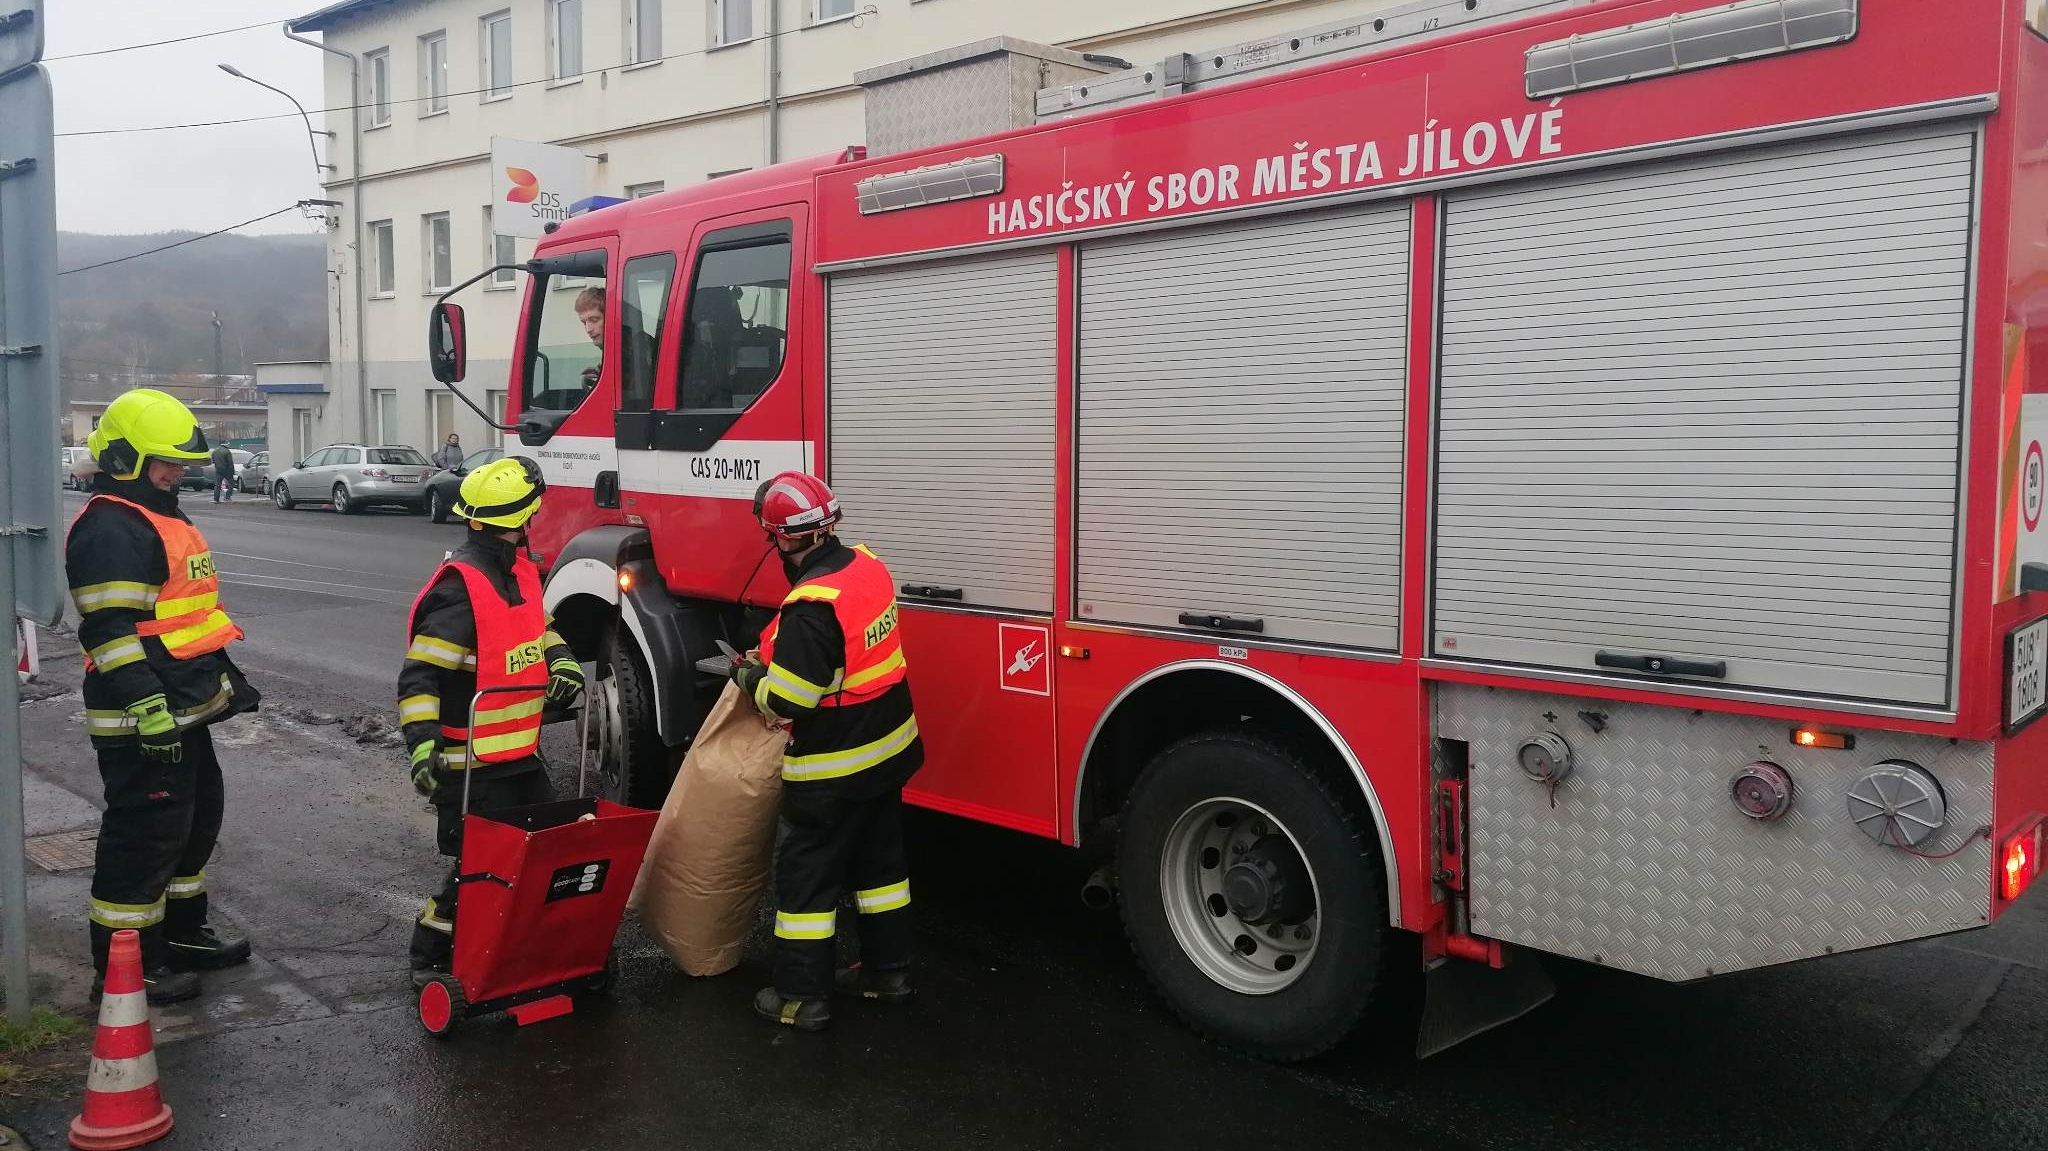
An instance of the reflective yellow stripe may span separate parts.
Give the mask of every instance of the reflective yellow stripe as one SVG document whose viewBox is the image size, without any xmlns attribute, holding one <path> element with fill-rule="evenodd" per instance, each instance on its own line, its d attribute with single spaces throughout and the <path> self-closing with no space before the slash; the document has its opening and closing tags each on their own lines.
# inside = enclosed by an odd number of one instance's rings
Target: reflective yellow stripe
<svg viewBox="0 0 2048 1151">
<path fill-rule="evenodd" d="M 167 649 L 175 650 L 197 641 L 213 633 L 233 626 L 229 618 L 222 610 L 214 609 L 202 622 L 165 633 L 158 637 Z"/>
<path fill-rule="evenodd" d="M 785 780 L 804 781 L 839 778 L 854 774 L 884 762 L 905 749 L 920 733 L 914 716 L 898 728 L 882 738 L 861 746 L 845 750 L 799 757 L 785 757 L 782 775 Z"/>
<path fill-rule="evenodd" d="M 777 911 L 774 931 L 775 937 L 796 940 L 830 940 L 835 933 L 836 912 L 808 913 L 792 913 Z"/>
<path fill-rule="evenodd" d="M 559 634 L 550 627 L 543 634 L 541 641 L 545 648 L 564 647 L 568 646 Z"/>
<path fill-rule="evenodd" d="M 476 756 L 485 756 L 507 751 L 514 751 L 537 747 L 539 739 L 539 730 L 535 728 L 505 734 L 480 736 L 471 740 Z"/>
<path fill-rule="evenodd" d="M 440 915 L 437 898 L 430 897 L 426 902 L 417 921 L 420 925 L 439 932 L 452 934 L 453 923 Z"/>
<path fill-rule="evenodd" d="M 188 898 L 203 894 L 207 891 L 203 870 L 196 875 L 174 877 L 166 888 L 165 894 L 168 899 Z"/>
<path fill-rule="evenodd" d="M 87 709 L 85 715 L 89 735 L 107 738 L 121 737 L 132 733 L 137 725 L 136 719 L 123 710 L 105 709 Z M 217 713 L 231 702 L 233 688 L 224 673 L 220 678 L 220 688 L 214 696 L 202 703 L 175 711 L 174 716 L 179 727 L 189 727 L 200 723 Z"/>
<path fill-rule="evenodd" d="M 771 709 L 768 701 L 769 691 L 768 677 L 764 674 L 757 682 L 751 698 L 756 708 L 765 715 L 769 713 Z"/>
<path fill-rule="evenodd" d="M 206 592 L 198 595 L 157 601 L 155 605 L 157 619 L 164 620 L 217 607 L 219 601 L 217 592 Z"/>
<path fill-rule="evenodd" d="M 400 701 L 401 724 L 438 720 L 440 713 L 440 700 L 438 696 L 427 694 L 406 697 Z"/>
<path fill-rule="evenodd" d="M 148 610 L 155 604 L 160 593 L 160 587 L 133 581 L 111 581 L 72 589 L 72 598 L 82 616 L 97 610 L 116 608 L 135 610 Z"/>
<path fill-rule="evenodd" d="M 151 904 L 137 905 L 115 903 L 92 898 L 89 905 L 89 919 L 94 923 L 114 929 L 148 927 L 162 922 L 165 915 L 165 904 L 161 898 Z"/>
<path fill-rule="evenodd" d="M 839 589 L 823 585 L 807 584 L 793 589 L 783 603 L 788 604 L 804 601 L 835 601 L 841 594 Z"/>
<path fill-rule="evenodd" d="M 477 713 L 476 722 L 479 727 L 490 724 L 512 721 L 531 717 L 539 714 L 545 709 L 545 697 L 538 697 L 531 700 L 514 703 L 504 707 L 492 709 L 480 709 Z"/>
<path fill-rule="evenodd" d="M 108 672 L 142 661 L 147 654 L 138 636 L 126 635 L 89 650 L 87 654 L 99 671 Z"/>
<path fill-rule="evenodd" d="M 408 659 L 449 670 L 474 669 L 475 663 L 473 651 L 429 636 L 419 635 L 413 637 L 407 653 Z"/>
<path fill-rule="evenodd" d="M 900 648 L 879 664 L 845 679 L 843 689 L 847 691 L 858 691 L 870 684 L 905 667 L 905 658 Z"/>
<path fill-rule="evenodd" d="M 897 883 L 874 889 L 856 891 L 856 902 L 861 914 L 873 914 L 907 907 L 910 902 L 909 884 L 907 879 Z"/>
<path fill-rule="evenodd" d="M 778 695 L 802 708 L 815 708 L 828 688 L 811 682 L 777 663 L 769 666 L 762 682 L 768 692 Z"/>
<path fill-rule="evenodd" d="M 454 743 L 443 747 L 440 753 L 441 766 L 451 770 L 465 770 L 469 765 L 466 743 Z"/>
</svg>

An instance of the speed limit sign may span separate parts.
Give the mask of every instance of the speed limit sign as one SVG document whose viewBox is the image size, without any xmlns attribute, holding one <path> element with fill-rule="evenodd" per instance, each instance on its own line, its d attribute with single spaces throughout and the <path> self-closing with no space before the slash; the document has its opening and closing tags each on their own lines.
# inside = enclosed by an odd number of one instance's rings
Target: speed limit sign
<svg viewBox="0 0 2048 1151">
<path fill-rule="evenodd" d="M 2044 498 L 2044 484 L 2048 484 L 2048 475 L 2044 475 L 2044 458 L 2041 443 L 2036 440 L 2029 443 L 2025 452 L 2023 468 L 2022 511 L 2026 530 L 2032 532 L 2038 527 L 2042 514 Z"/>
</svg>

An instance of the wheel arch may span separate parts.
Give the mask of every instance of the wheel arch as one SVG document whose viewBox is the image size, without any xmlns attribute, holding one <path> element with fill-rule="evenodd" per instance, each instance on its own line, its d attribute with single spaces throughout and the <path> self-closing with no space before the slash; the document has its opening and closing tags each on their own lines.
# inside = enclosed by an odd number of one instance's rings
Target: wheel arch
<svg viewBox="0 0 2048 1151">
<path fill-rule="evenodd" d="M 1253 727 L 1276 728 L 1306 745 L 1303 750 L 1319 756 L 1333 783 L 1349 783 L 1342 796 L 1357 803 L 1356 812 L 1370 817 L 1384 874 L 1390 923 L 1402 924 L 1399 864 L 1383 804 L 1364 766 L 1327 717 L 1299 693 L 1271 675 L 1237 663 L 1204 659 L 1180 661 L 1155 667 L 1124 686 L 1098 716 L 1084 746 L 1074 788 L 1072 824 L 1076 844 L 1122 806 L 1138 776 L 1154 754 L 1192 731 L 1182 717 L 1190 713 L 1242 717 Z"/>
</svg>

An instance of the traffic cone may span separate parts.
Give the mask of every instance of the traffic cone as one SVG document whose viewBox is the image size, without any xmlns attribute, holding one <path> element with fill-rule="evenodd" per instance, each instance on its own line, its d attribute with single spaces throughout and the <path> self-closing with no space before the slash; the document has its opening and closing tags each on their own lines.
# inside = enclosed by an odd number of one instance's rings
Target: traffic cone
<svg viewBox="0 0 2048 1151">
<path fill-rule="evenodd" d="M 159 1140 L 173 1128 L 172 1111 L 159 1094 L 152 1028 L 146 997 L 139 933 L 132 929 L 117 930 L 111 943 L 99 1021 L 81 1115 L 70 1126 L 70 1145 L 83 1151 L 122 1151 Z"/>
</svg>

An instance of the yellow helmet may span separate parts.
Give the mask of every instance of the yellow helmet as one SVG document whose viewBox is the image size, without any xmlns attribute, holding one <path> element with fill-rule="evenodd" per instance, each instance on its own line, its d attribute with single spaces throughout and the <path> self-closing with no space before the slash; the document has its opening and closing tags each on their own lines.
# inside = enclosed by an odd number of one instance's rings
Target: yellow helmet
<svg viewBox="0 0 2048 1151">
<path fill-rule="evenodd" d="M 124 393 L 112 402 L 88 438 L 87 448 L 105 473 L 118 480 L 136 480 L 148 458 L 158 458 L 173 461 L 204 461 L 209 459 L 208 443 L 194 415 L 178 398 L 154 389 L 137 389 Z"/>
<path fill-rule="evenodd" d="M 457 517 L 483 524 L 510 529 L 522 528 L 538 509 L 545 485 L 539 466 L 526 456 L 504 457 L 478 467 L 463 480 L 452 510 Z"/>
</svg>

